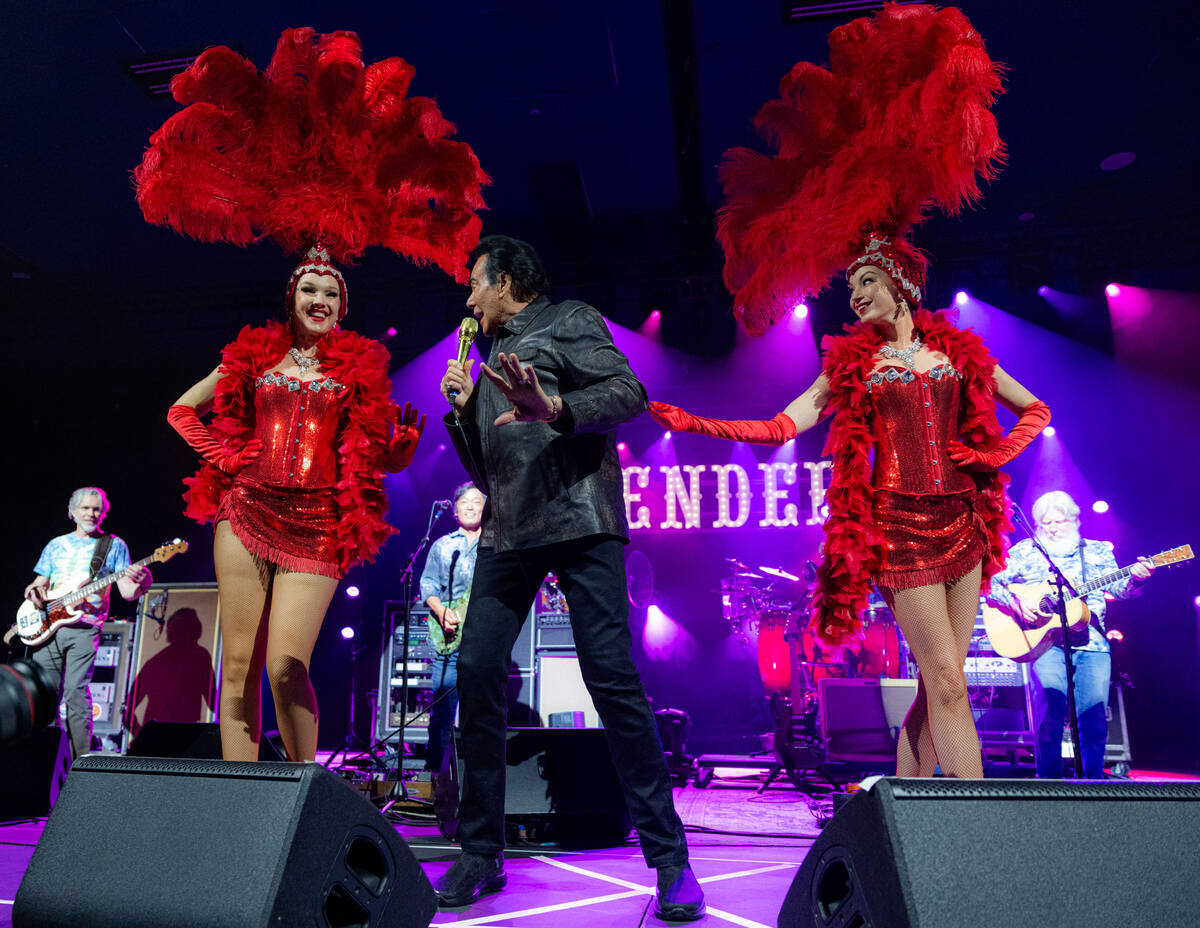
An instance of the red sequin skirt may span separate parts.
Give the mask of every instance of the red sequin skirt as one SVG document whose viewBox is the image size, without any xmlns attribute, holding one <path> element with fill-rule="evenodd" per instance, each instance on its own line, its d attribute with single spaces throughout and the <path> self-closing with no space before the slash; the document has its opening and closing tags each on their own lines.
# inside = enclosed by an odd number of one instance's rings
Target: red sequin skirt
<svg viewBox="0 0 1200 928">
<path fill-rule="evenodd" d="M 338 579 L 343 576 L 336 541 L 337 514 L 333 488 L 300 489 L 264 485 L 239 477 L 221 501 L 213 524 L 227 519 L 232 531 L 250 553 L 293 572 L 312 573 Z"/>
<path fill-rule="evenodd" d="M 874 520 L 884 539 L 873 579 L 878 586 L 899 590 L 957 580 L 971 571 L 983 558 L 987 550 L 986 527 L 976 505 L 976 490 L 941 496 L 913 496 L 880 490 L 875 493 L 872 508 Z"/>
</svg>

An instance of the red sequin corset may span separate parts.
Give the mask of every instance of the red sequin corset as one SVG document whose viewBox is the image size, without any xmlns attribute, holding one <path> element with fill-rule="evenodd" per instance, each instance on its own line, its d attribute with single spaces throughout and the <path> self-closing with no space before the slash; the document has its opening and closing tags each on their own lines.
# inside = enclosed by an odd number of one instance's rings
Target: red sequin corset
<svg viewBox="0 0 1200 928">
<path fill-rule="evenodd" d="M 973 477 L 958 468 L 945 454 L 945 445 L 958 437 L 961 374 L 947 363 L 922 373 L 890 367 L 873 372 L 867 384 L 873 404 L 872 429 L 875 445 L 872 485 L 875 489 L 915 495 L 943 495 L 976 489 Z"/>
<path fill-rule="evenodd" d="M 306 489 L 334 486 L 337 482 L 337 441 L 342 404 L 347 389 L 329 377 L 303 382 L 272 371 L 255 379 L 255 428 L 253 437 L 263 442 L 262 453 L 241 475 L 263 485 Z"/>
</svg>

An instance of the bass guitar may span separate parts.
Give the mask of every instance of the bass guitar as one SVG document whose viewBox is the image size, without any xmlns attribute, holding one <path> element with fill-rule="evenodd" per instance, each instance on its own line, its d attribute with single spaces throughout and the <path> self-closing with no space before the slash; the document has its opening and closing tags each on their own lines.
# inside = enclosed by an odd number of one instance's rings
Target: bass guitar
<svg viewBox="0 0 1200 928">
<path fill-rule="evenodd" d="M 25 600 L 18 611 L 16 621 L 16 631 L 21 640 L 28 645 L 38 645 L 50 639 L 61 626 L 82 622 L 95 626 L 104 624 L 105 616 L 90 611 L 87 599 L 100 593 L 133 570 L 155 562 L 164 562 L 188 549 L 188 543 L 177 538 L 170 543 L 157 548 L 154 553 L 109 576 L 89 581 L 88 576 L 70 577 L 45 594 L 43 607 L 39 608 L 31 601 Z"/>
<path fill-rule="evenodd" d="M 462 629 L 470 594 L 469 587 L 463 594 L 449 603 L 446 608 L 452 609 L 460 619 L 460 623 L 454 632 L 447 633 L 431 611 L 427 618 L 430 642 L 438 656 L 447 656 L 457 651 L 461 643 Z"/>
<path fill-rule="evenodd" d="M 1056 588 L 1050 581 L 1030 584 L 1013 584 L 1008 588 L 1028 611 L 1035 614 L 1034 621 L 1028 621 L 1014 611 L 1012 607 L 989 598 L 982 611 L 986 633 L 994 651 L 1000 655 L 1018 662 L 1032 662 L 1051 647 L 1061 642 L 1062 631 L 1058 613 L 1058 596 Z M 1091 614 L 1085 600 L 1087 594 L 1104 588 L 1128 576 L 1135 564 L 1100 576 L 1080 586 L 1077 591 L 1079 596 L 1066 602 L 1066 615 L 1071 643 L 1076 646 L 1086 643 Z M 1150 557 L 1156 567 L 1178 563 L 1194 557 L 1191 546 L 1185 545 Z"/>
</svg>

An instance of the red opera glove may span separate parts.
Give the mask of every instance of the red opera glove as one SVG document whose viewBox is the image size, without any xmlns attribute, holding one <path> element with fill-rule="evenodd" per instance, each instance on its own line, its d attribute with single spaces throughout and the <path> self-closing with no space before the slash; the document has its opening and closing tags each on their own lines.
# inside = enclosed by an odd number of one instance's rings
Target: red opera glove
<svg viewBox="0 0 1200 928">
<path fill-rule="evenodd" d="M 250 439 L 240 451 L 228 451 L 202 423 L 193 407 L 178 404 L 170 407 L 167 417 L 168 422 L 203 459 L 230 476 L 236 474 L 259 457 L 263 444 L 259 439 Z"/>
<path fill-rule="evenodd" d="M 997 470 L 1016 458 L 1051 420 L 1050 408 L 1040 401 L 1035 401 L 1023 410 L 1016 424 L 1006 437 L 1000 441 L 995 449 L 987 451 L 973 449 L 958 441 L 948 442 L 946 448 L 947 454 L 959 467 L 971 470 Z"/>
<path fill-rule="evenodd" d="M 695 416 L 678 407 L 655 401 L 649 403 L 649 414 L 655 422 L 673 431 L 703 434 L 726 439 L 772 445 L 782 445 L 798 435 L 795 423 L 786 413 L 781 412 L 770 420 L 723 420 Z"/>
<path fill-rule="evenodd" d="M 397 420 L 386 454 L 384 466 L 387 471 L 395 473 L 404 470 L 412 461 L 425 425 L 426 417 L 418 414 L 418 411 L 407 402 Z"/>
</svg>

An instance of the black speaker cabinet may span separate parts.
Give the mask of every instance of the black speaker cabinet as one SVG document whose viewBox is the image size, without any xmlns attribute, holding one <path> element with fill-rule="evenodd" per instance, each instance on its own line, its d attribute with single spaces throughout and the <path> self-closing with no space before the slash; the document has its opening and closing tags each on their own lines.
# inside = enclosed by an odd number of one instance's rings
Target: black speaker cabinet
<svg viewBox="0 0 1200 928">
<path fill-rule="evenodd" d="M 56 725 L 33 732 L 0 748 L 0 821 L 9 821 L 46 816 L 55 804 L 71 766 L 71 747 L 65 732 Z"/>
<path fill-rule="evenodd" d="M 13 911 L 14 928 L 66 928 L 72 926 L 139 928 L 293 928 L 350 928 L 426 928 L 437 909 L 433 890 L 409 849 L 382 815 L 345 783 L 319 765 L 126 758 L 92 754 L 77 761 L 53 811 L 18 890 Z M 94 846 L 101 835 L 105 860 L 121 862 L 130 878 L 114 881 L 111 866 L 81 866 L 80 850 Z"/>
<path fill-rule="evenodd" d="M 505 815 L 508 823 L 525 825 L 542 837 L 572 848 L 603 847 L 621 844 L 629 833 L 632 823 L 602 729 L 536 728 L 511 728 L 507 730 Z M 465 764 L 461 759 L 461 742 L 459 746 L 460 773 L 465 772 Z"/>
<path fill-rule="evenodd" d="M 879 778 L 848 802 L 835 816 L 806 856 L 779 913 L 779 928 L 1023 928 L 1043 926 L 1092 928 L 1195 924 L 1200 902 L 1193 837 L 1200 829 L 1200 784 L 1091 781 L 977 780 Z"/>
<path fill-rule="evenodd" d="M 129 746 L 125 756 L 140 757 L 205 759 L 219 760 L 222 756 L 219 723 L 169 722 L 152 720 L 142 727 Z M 274 738 L 276 732 L 264 732 L 260 740 L 259 761 L 280 761 L 285 760 L 281 745 L 276 745 Z"/>
</svg>

